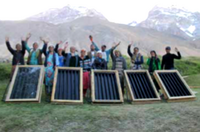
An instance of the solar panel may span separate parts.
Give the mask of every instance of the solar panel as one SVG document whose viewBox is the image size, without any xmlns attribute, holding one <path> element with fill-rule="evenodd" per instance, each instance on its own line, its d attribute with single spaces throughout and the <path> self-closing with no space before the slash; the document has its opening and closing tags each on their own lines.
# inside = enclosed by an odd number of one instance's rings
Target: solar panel
<svg viewBox="0 0 200 132">
<path fill-rule="evenodd" d="M 147 70 L 126 70 L 124 71 L 125 75 L 126 83 L 127 88 L 126 86 L 130 98 L 133 103 L 150 103 L 157 102 L 161 100 L 153 82 L 149 73 Z"/>
<path fill-rule="evenodd" d="M 52 102 L 55 103 L 68 103 L 72 104 L 73 103 L 77 103 L 82 104 L 83 102 L 82 81 L 82 68 L 70 68 L 66 67 L 66 68 L 61 67 L 57 67 L 55 72 L 54 83 L 52 94 Z"/>
<path fill-rule="evenodd" d="M 119 79 L 118 72 L 119 71 L 111 70 L 93 70 L 92 73 L 92 102 L 95 103 L 123 103 L 123 99 L 122 92 Z"/>
<path fill-rule="evenodd" d="M 168 102 L 180 101 L 195 100 L 195 96 L 185 81 L 181 76 L 179 72 L 176 70 L 171 70 L 167 71 L 161 70 L 163 71 L 155 71 L 154 75 L 158 83 L 164 94 L 166 100 L 167 98 Z"/>
<path fill-rule="evenodd" d="M 29 102 L 40 102 L 41 99 L 42 87 L 44 75 L 44 67 L 42 66 L 17 66 L 11 82 L 9 87 L 7 96 L 5 101 L 8 102 L 24 102 L 28 101 Z"/>
</svg>

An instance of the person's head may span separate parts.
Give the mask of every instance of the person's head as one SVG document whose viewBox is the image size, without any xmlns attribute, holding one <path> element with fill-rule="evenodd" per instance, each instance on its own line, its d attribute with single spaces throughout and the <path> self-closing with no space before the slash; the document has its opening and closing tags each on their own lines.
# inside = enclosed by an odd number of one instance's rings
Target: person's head
<svg viewBox="0 0 200 132">
<path fill-rule="evenodd" d="M 73 45 L 71 48 L 70 46 L 70 51 L 71 53 L 75 53 L 76 51 L 76 49 Z"/>
<path fill-rule="evenodd" d="M 92 43 L 90 47 L 91 51 L 94 51 L 95 49 L 95 47 Z"/>
<path fill-rule="evenodd" d="M 84 49 L 82 49 L 80 53 L 81 57 L 84 57 L 86 54 L 86 50 Z"/>
<path fill-rule="evenodd" d="M 55 46 L 51 45 L 49 47 L 49 52 L 54 52 L 54 47 Z"/>
<path fill-rule="evenodd" d="M 157 55 L 156 51 L 152 50 L 150 53 L 151 57 L 157 57 Z"/>
<path fill-rule="evenodd" d="M 101 48 L 103 52 L 106 50 L 106 45 L 103 45 Z"/>
<path fill-rule="evenodd" d="M 58 55 L 61 56 L 62 54 L 63 49 L 59 48 L 58 51 Z"/>
<path fill-rule="evenodd" d="M 133 54 L 137 54 L 139 52 L 139 48 L 137 47 L 135 47 L 133 52 L 135 53 Z"/>
<path fill-rule="evenodd" d="M 97 57 L 100 58 L 102 58 L 102 52 L 100 51 L 97 52 Z"/>
<path fill-rule="evenodd" d="M 166 49 L 166 53 L 170 53 L 171 51 L 171 47 L 167 46 L 169 47 L 166 47 L 165 51 Z"/>
<path fill-rule="evenodd" d="M 117 57 L 121 56 L 121 54 L 119 50 L 115 50 L 115 56 Z"/>
<path fill-rule="evenodd" d="M 16 44 L 16 50 L 19 51 L 22 49 L 21 45 L 20 44 Z"/>
<path fill-rule="evenodd" d="M 33 45 L 33 49 L 36 50 L 38 49 L 38 43 L 36 41 Z"/>
</svg>

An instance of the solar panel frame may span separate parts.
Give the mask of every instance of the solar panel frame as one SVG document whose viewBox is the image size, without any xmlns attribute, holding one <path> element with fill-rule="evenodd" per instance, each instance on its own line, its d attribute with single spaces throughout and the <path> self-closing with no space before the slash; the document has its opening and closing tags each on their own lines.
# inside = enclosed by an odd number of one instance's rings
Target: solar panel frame
<svg viewBox="0 0 200 132">
<path fill-rule="evenodd" d="M 44 79 L 44 72 L 45 74 L 44 69 L 45 69 L 44 66 L 36 65 L 17 65 L 14 73 L 10 84 L 9 85 L 8 92 L 6 96 L 5 102 L 32 102 L 39 103 L 41 102 L 42 90 L 43 83 Z M 40 71 L 38 81 L 37 88 L 36 97 L 34 98 L 29 98 L 31 99 L 26 98 L 22 99 L 24 98 L 19 99 L 21 98 L 17 99 L 11 99 L 11 96 L 13 89 L 16 79 L 18 72 L 20 68 L 40 68 Z"/>
<path fill-rule="evenodd" d="M 56 67 L 54 76 L 54 80 L 52 92 L 51 101 L 54 104 L 83 104 L 83 70 L 82 68 L 72 67 Z M 78 100 L 74 99 L 56 99 L 55 97 L 56 91 L 57 81 L 61 81 L 59 80 L 58 79 L 58 70 L 62 70 L 73 71 L 71 72 L 76 71 L 80 72 L 79 73 L 79 76 L 78 74 L 79 80 L 79 98 Z M 76 78 L 77 76 L 72 75 L 73 74 L 72 72 L 71 76 L 68 73 L 67 77 L 66 75 L 63 75 L 65 80 L 66 78 L 68 81 L 73 78 L 70 78 L 73 77 L 75 81 L 76 82 L 77 82 Z M 63 83 L 63 86 L 69 87 L 73 87 L 69 85 L 68 84 L 70 83 Z M 70 91 L 66 91 L 66 89 L 61 89 L 64 91 L 65 91 L 64 94 L 68 94 L 69 93 L 65 93 L 65 92 L 69 92 Z M 77 93 L 78 91 L 76 90 L 77 91 L 72 91 Z M 68 90 L 70 90 L 69 88 Z M 76 75 L 76 72 L 75 73 Z"/>
<path fill-rule="evenodd" d="M 120 104 L 124 102 L 123 98 L 122 91 L 120 83 L 119 75 L 117 70 L 92 70 L 91 73 L 91 88 L 92 92 L 91 90 L 92 103 L 95 104 L 116 104 L 114 103 Z M 115 74 L 117 87 L 118 89 L 118 95 L 116 95 L 120 97 L 119 98 L 118 100 L 113 99 L 107 100 L 96 99 L 96 97 L 97 93 L 96 95 L 97 90 L 95 84 L 95 75 L 93 75 L 97 73 L 111 73 Z M 109 86 L 110 86 L 114 85 L 111 80 L 115 79 L 113 78 L 109 81 L 108 79 L 107 81 Z M 117 94 L 116 92 L 115 94 Z"/>
<path fill-rule="evenodd" d="M 154 76 L 158 84 L 161 89 L 163 94 L 164 94 L 165 99 L 169 102 L 184 101 L 195 100 L 196 98 L 195 94 L 192 91 L 186 82 L 178 71 L 179 70 L 157 70 L 154 72 Z M 170 95 L 170 91 L 168 90 L 167 89 L 159 74 L 161 73 L 177 73 L 177 74 L 180 79 L 180 80 L 184 85 L 186 87 L 190 94 L 189 96 L 181 96 L 173 97 Z"/>
<path fill-rule="evenodd" d="M 160 102 L 161 100 L 161 99 L 158 92 L 157 91 L 157 90 L 149 73 L 148 70 L 124 70 L 125 79 L 126 83 L 126 88 L 128 92 L 128 95 L 131 100 L 133 104 L 138 104 L 153 103 Z M 132 89 L 132 86 L 128 76 L 129 73 L 144 73 L 146 74 L 148 79 L 149 79 L 149 84 L 150 82 L 152 89 L 153 87 L 153 91 L 155 94 L 156 98 L 145 98 L 141 99 L 135 98 L 134 94 L 135 94 Z M 144 85 L 147 86 L 147 84 Z M 143 81 L 145 81 L 144 79 Z M 136 81 L 137 83 L 137 80 Z"/>
</svg>

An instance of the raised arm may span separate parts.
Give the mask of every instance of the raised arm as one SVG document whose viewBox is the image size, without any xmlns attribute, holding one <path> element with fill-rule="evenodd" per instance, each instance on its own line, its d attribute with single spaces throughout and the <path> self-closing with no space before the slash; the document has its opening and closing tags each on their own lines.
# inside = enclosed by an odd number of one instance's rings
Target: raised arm
<svg viewBox="0 0 200 132">
<path fill-rule="evenodd" d="M 26 54 L 25 53 L 26 48 L 25 50 L 26 41 L 22 39 L 21 43 L 22 47 L 22 54 Z"/>
<path fill-rule="evenodd" d="M 100 50 L 96 43 L 93 41 L 93 38 L 90 34 L 89 38 L 92 43 L 95 47 L 95 51 L 99 51 Z"/>
<path fill-rule="evenodd" d="M 178 52 L 178 48 L 175 48 L 176 53 L 177 51 L 178 56 L 174 54 L 173 57 L 176 59 L 181 59 L 181 55 L 179 51 Z"/>
<path fill-rule="evenodd" d="M 113 50 L 114 50 L 119 46 L 121 42 L 118 43 L 113 46 L 111 46 L 113 47 L 105 52 L 109 55 L 112 51 Z"/>
<path fill-rule="evenodd" d="M 10 52 L 12 54 L 14 54 L 14 51 L 10 44 L 9 39 L 9 37 L 6 37 L 5 40 L 6 40 L 6 44 L 7 48 Z"/>
<path fill-rule="evenodd" d="M 111 55 L 110 53 L 112 61 L 114 61 L 115 58 L 114 53 L 114 49 L 111 49 Z"/>
<path fill-rule="evenodd" d="M 128 45 L 128 47 L 127 52 L 130 57 L 134 56 L 133 55 L 133 53 L 132 55 L 130 48 L 131 50 L 131 45 L 133 44 Z"/>
<path fill-rule="evenodd" d="M 46 56 L 47 56 L 47 48 L 48 44 L 46 43 L 45 42 L 42 49 L 42 53 Z"/>
<path fill-rule="evenodd" d="M 57 54 L 58 53 L 58 49 L 60 44 L 62 44 L 62 41 L 60 41 L 60 42 L 56 44 L 56 46 L 54 50 Z"/>
</svg>

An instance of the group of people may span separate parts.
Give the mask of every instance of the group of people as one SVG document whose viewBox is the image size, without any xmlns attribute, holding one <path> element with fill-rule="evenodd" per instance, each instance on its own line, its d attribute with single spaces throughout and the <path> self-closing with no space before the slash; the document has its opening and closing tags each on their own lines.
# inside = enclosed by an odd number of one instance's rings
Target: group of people
<svg viewBox="0 0 200 132">
<path fill-rule="evenodd" d="M 22 39 L 22 44 L 16 44 L 16 49 L 13 49 L 10 44 L 8 36 L 6 39 L 6 44 L 8 49 L 13 56 L 12 63 L 12 73 L 13 75 L 16 65 L 25 65 L 24 56 L 27 50 L 28 56 L 27 65 L 43 65 L 42 54 L 44 54 L 45 58 L 44 62 L 45 70 L 45 88 L 47 96 L 51 96 L 53 84 L 55 67 L 83 67 L 83 91 L 84 97 L 86 93 L 88 88 L 90 88 L 90 73 L 91 69 L 102 70 L 107 70 L 110 56 L 112 60 L 112 70 L 118 70 L 123 94 L 124 94 L 124 75 L 123 71 L 127 69 L 127 64 L 125 58 L 122 56 L 120 51 L 115 49 L 120 45 L 120 42 L 116 44 L 108 50 L 106 45 L 102 45 L 100 49 L 94 41 L 92 36 L 90 34 L 89 38 L 91 42 L 89 53 L 84 49 L 80 49 L 80 56 L 77 52 L 76 48 L 73 46 L 70 47 L 70 52 L 66 53 L 68 46 L 68 42 L 65 43 L 64 49 L 60 48 L 60 45 L 64 42 L 60 41 L 55 47 L 52 45 L 48 45 L 48 41 L 40 37 L 44 44 L 42 49 L 39 49 L 38 43 L 33 43 L 32 48 L 29 47 L 28 42 L 32 34 L 28 34 L 25 39 Z M 166 46 L 166 55 L 163 55 L 162 64 L 155 51 L 151 51 L 147 63 L 149 67 L 149 72 L 152 73 L 156 70 L 166 69 L 167 70 L 174 69 L 174 59 L 181 59 L 181 55 L 177 48 L 175 48 L 178 55 L 171 54 L 171 48 Z M 142 69 L 142 64 L 144 63 L 144 59 L 142 55 L 139 51 L 139 47 L 134 47 L 133 52 L 131 50 L 133 43 L 128 46 L 127 52 L 130 57 L 131 61 L 131 70 L 138 70 Z"/>
</svg>

